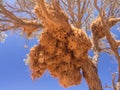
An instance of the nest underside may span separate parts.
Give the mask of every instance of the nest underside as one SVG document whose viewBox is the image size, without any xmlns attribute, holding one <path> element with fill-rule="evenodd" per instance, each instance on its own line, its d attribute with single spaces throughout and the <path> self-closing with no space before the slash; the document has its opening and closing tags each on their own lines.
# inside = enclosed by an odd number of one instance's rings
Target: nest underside
<svg viewBox="0 0 120 90">
<path fill-rule="evenodd" d="M 44 27 L 43 31 L 40 36 L 39 41 L 40 41 L 38 46 L 33 47 L 30 51 L 29 58 L 30 64 L 29 64 L 32 74 L 32 79 L 39 78 L 43 75 L 47 69 L 54 78 L 58 78 L 59 82 L 63 87 L 67 87 L 80 84 L 82 77 L 81 73 L 80 72 L 81 66 L 83 66 L 86 61 L 87 59 L 88 61 L 88 51 L 91 47 L 91 43 L 89 39 L 84 31 L 80 29 L 74 28 L 69 24 L 68 19 L 64 13 L 64 12 L 60 10 L 59 6 L 58 8 L 60 11 L 59 13 L 56 9 L 46 5 L 47 10 L 49 15 L 52 15 L 49 17 L 47 17 L 44 12 L 39 6 L 35 8 L 35 12 L 37 15 L 41 20 Z M 50 18 L 52 17 L 53 17 L 52 20 Z M 41 13 L 42 12 L 44 13 Z"/>
<path fill-rule="evenodd" d="M 82 76 L 80 72 L 81 66 L 84 65 L 85 62 L 88 56 L 87 52 L 91 47 L 91 43 L 89 39 L 88 39 L 86 35 L 82 30 L 78 29 L 74 29 L 68 30 L 69 32 L 65 31 L 62 27 L 62 30 L 49 30 L 45 29 L 42 33 L 40 37 L 40 44 L 32 48 L 29 55 L 30 59 L 30 68 L 32 72 L 32 77 L 33 79 L 38 78 L 42 76 L 47 69 L 53 77 L 58 78 L 61 85 L 65 87 L 70 87 L 68 86 L 76 85 L 80 84 Z M 50 32 L 51 31 L 53 32 Z"/>
</svg>

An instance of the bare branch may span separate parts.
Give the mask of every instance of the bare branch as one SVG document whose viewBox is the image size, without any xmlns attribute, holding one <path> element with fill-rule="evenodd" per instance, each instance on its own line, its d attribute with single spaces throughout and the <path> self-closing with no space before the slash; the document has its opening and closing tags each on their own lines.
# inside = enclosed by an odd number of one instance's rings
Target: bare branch
<svg viewBox="0 0 120 90">
<path fill-rule="evenodd" d="M 46 7 L 45 1 L 43 0 L 36 0 L 36 2 L 38 6 L 38 8 L 41 10 L 39 12 L 43 13 L 44 16 L 49 22 L 54 24 L 53 20 L 52 22 L 52 17 L 48 12 L 47 8 Z"/>
<path fill-rule="evenodd" d="M 21 28 L 19 27 L 23 28 L 23 31 L 27 32 L 25 33 L 29 32 L 29 36 L 28 34 L 29 37 L 31 33 L 38 29 L 43 27 L 42 24 L 39 23 L 35 21 L 31 20 L 25 20 L 19 17 L 18 17 L 14 14 L 8 10 L 2 5 L 0 3 L 0 14 L 7 18 L 8 19 L 0 19 L 1 21 L 5 23 L 6 21 L 6 23 L 10 23 L 14 25 L 12 26 L 9 25 L 9 27 L 3 28 L 5 29 L 0 31 L 5 31 L 10 30 L 16 28 Z M 27 30 L 29 31 L 26 31 Z"/>
<path fill-rule="evenodd" d="M 11 26 L 4 28 L 5 27 L 0 28 L 0 32 L 11 30 L 18 28 L 20 27 L 17 26 Z"/>
</svg>

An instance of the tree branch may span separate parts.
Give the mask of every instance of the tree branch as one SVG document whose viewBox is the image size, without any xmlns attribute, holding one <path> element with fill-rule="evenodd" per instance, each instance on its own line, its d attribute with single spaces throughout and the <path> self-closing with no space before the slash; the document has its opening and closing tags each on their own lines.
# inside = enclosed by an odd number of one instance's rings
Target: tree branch
<svg viewBox="0 0 120 90">
<path fill-rule="evenodd" d="M 15 15 L 11 12 L 7 10 L 4 6 L 0 4 L 0 10 L 1 12 L 0 13 L 5 16 L 7 16 L 5 17 L 11 19 L 6 21 L 7 20 L 4 20 L 5 22 L 10 21 L 12 21 L 13 24 L 18 27 L 28 27 L 32 29 L 32 28 L 36 29 L 44 27 L 41 25 L 43 24 L 37 24 L 39 23 L 28 20 L 27 22 L 27 20 L 23 20 Z M 2 19 L 2 21 L 3 21 L 3 20 Z"/>
<path fill-rule="evenodd" d="M 53 24 L 55 24 L 55 22 L 53 22 L 53 18 L 49 13 L 46 7 L 45 1 L 43 0 L 36 0 L 36 2 L 38 6 L 38 7 L 40 10 L 38 11 L 42 13 L 42 16 L 43 14 L 47 21 L 48 21 Z"/>
<path fill-rule="evenodd" d="M 96 66 L 93 64 L 91 60 L 86 60 L 86 63 L 82 66 L 83 74 L 84 77 L 87 82 L 88 86 L 89 86 L 89 90 L 103 90 L 102 87 L 101 82 L 99 78 Z"/>
</svg>

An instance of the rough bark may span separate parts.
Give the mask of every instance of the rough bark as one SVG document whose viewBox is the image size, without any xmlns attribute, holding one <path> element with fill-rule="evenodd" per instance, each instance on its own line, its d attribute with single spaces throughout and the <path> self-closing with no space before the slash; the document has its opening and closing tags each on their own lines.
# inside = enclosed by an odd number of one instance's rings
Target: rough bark
<svg viewBox="0 0 120 90">
<path fill-rule="evenodd" d="M 96 66 L 93 64 L 91 60 L 87 60 L 82 67 L 83 75 L 89 87 L 89 90 L 103 90 L 102 87 L 102 85 L 99 77 L 98 74 Z"/>
</svg>

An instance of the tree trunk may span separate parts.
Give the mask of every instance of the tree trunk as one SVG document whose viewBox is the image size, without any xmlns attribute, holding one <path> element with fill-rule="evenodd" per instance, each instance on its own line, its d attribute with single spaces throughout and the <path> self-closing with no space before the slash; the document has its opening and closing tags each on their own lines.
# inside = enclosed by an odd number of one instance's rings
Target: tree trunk
<svg viewBox="0 0 120 90">
<path fill-rule="evenodd" d="M 86 60 L 85 64 L 82 66 L 83 75 L 89 87 L 89 90 L 103 90 L 102 87 L 102 85 L 98 75 L 96 66 L 93 64 L 91 60 Z"/>
</svg>

